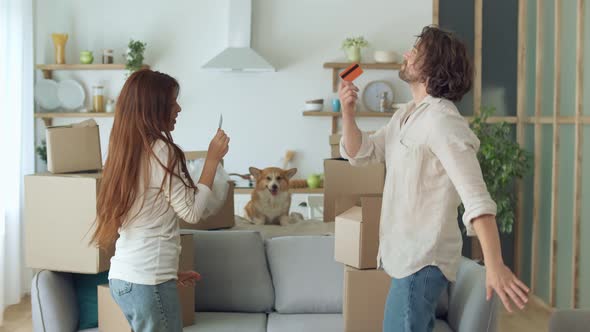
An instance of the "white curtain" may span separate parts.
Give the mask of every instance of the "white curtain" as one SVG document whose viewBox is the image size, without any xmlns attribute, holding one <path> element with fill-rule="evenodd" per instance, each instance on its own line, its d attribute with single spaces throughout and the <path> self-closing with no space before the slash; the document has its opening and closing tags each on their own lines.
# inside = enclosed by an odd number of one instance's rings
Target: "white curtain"
<svg viewBox="0 0 590 332">
<path fill-rule="evenodd" d="M 24 260 L 23 209 L 23 176 L 34 172 L 34 119 L 33 82 L 34 78 L 33 57 L 33 0 L 0 0 L 0 326 L 3 320 L 3 313 L 6 306 L 19 303 L 25 293 L 30 290 L 31 271 L 26 269 Z"/>
</svg>

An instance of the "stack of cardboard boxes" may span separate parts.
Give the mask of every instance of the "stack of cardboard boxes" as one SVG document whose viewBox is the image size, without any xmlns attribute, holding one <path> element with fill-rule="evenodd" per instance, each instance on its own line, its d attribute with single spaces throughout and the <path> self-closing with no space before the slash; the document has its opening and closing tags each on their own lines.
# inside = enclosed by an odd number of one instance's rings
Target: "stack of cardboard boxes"
<svg viewBox="0 0 590 332">
<path fill-rule="evenodd" d="M 102 161 L 98 126 L 92 119 L 75 125 L 47 128 L 47 164 L 49 172 L 25 176 L 25 252 L 27 266 L 34 269 L 45 269 L 55 271 L 86 274 L 95 274 L 106 271 L 110 268 L 110 260 L 114 253 L 114 246 L 104 251 L 89 243 L 95 229 L 97 196 L 100 188 L 102 176 Z M 98 289 L 101 331 L 129 331 L 129 327 L 120 310 L 112 300 L 107 285 L 101 285 Z M 195 225 L 183 223 L 187 228 L 208 229 L 232 227 L 234 223 L 233 185 L 231 185 L 226 204 L 217 214 Z M 194 287 L 179 287 L 179 293 L 183 310 L 183 321 L 185 327 L 194 323 Z M 179 270 L 193 270 L 193 254 L 192 235 L 181 235 L 182 252 L 180 259 Z"/>
<path fill-rule="evenodd" d="M 344 279 L 343 306 L 344 326 L 346 332 L 363 332 L 382 331 L 385 303 L 389 290 L 391 279 L 383 270 L 377 270 L 377 257 L 379 246 L 379 229 L 383 190 L 385 179 L 385 165 L 381 163 L 362 167 L 352 167 L 346 159 L 327 159 L 324 164 L 325 179 L 324 206 L 324 222 L 335 221 L 335 260 L 346 265 Z M 340 158 L 339 147 L 340 135 L 334 135 L 329 138 L 332 149 L 332 158 Z"/>
<path fill-rule="evenodd" d="M 93 274 L 108 270 L 114 249 L 100 250 L 89 243 L 95 227 L 97 194 L 101 183 L 102 161 L 98 125 L 92 120 L 69 126 L 47 128 L 47 165 L 50 172 L 25 176 L 25 244 L 27 265 L 32 268 L 78 273 Z"/>
<path fill-rule="evenodd" d="M 385 302 L 388 294 L 391 278 L 382 270 L 377 270 L 377 258 L 379 246 L 379 229 L 382 200 L 381 195 L 355 195 L 346 197 L 337 202 L 338 208 L 346 211 L 336 217 L 335 234 L 335 260 L 346 265 L 344 274 L 343 311 L 345 332 L 377 332 L 382 330 Z"/>
</svg>

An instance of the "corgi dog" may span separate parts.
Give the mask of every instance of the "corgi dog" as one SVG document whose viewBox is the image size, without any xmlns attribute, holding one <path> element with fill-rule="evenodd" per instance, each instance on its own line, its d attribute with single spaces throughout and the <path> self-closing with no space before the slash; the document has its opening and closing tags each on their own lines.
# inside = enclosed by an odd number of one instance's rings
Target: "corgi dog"
<svg viewBox="0 0 590 332">
<path fill-rule="evenodd" d="M 248 170 L 255 179 L 256 186 L 252 193 L 251 199 L 244 209 L 246 219 L 257 225 L 271 224 L 284 226 L 292 223 L 289 214 L 291 203 L 291 195 L 289 191 L 289 181 L 297 172 L 296 168 L 285 170 L 274 167 L 266 168 L 262 170 L 252 167 Z"/>
</svg>

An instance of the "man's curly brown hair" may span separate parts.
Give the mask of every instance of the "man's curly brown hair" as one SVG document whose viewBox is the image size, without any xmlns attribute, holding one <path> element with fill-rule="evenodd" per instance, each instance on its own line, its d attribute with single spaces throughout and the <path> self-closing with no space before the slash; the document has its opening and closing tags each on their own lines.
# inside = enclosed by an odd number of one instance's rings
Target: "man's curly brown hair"
<svg viewBox="0 0 590 332">
<path fill-rule="evenodd" d="M 444 98 L 456 102 L 461 100 L 462 98 L 472 87 L 473 67 L 465 45 L 455 34 L 441 29 L 435 26 L 426 26 L 418 37 L 416 48 L 418 52 L 417 58 L 418 68 L 421 74 L 420 81 L 427 83 L 427 93 L 433 97 Z"/>
</svg>

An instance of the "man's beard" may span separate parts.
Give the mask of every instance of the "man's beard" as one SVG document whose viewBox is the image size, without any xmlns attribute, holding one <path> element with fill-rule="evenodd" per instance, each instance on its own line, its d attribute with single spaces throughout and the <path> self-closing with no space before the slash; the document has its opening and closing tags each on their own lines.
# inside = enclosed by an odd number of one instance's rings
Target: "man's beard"
<svg viewBox="0 0 590 332">
<path fill-rule="evenodd" d="M 419 79 L 420 78 L 416 75 L 409 74 L 409 70 L 407 66 L 407 62 L 408 61 L 404 60 L 402 67 L 399 72 L 399 78 L 404 81 L 408 83 L 414 83 L 418 81 Z"/>
</svg>

